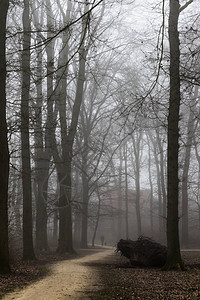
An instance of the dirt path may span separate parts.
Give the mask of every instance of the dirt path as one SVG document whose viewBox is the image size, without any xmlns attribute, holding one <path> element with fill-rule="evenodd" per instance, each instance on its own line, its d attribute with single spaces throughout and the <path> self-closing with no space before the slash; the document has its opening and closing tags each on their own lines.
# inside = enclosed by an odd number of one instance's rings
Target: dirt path
<svg viewBox="0 0 200 300">
<path fill-rule="evenodd" d="M 50 267 L 50 275 L 44 278 L 39 281 L 34 283 L 22 290 L 8 294 L 1 299 L 6 300 L 43 300 L 80 299 L 88 299 L 86 291 L 88 289 L 96 290 L 101 287 L 98 278 L 97 271 L 95 268 L 91 268 L 83 264 L 99 260 L 106 260 L 106 257 L 113 255 L 113 249 L 107 249 L 102 252 L 91 254 L 82 258 L 75 259 L 71 260 L 62 261 L 51 266 Z"/>
</svg>

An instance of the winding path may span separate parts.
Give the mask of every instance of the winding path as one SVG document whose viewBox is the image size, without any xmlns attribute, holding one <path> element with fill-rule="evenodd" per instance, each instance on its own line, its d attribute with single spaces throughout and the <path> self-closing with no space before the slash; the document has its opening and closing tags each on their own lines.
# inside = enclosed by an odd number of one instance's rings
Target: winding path
<svg viewBox="0 0 200 300">
<path fill-rule="evenodd" d="M 87 264 L 98 260 L 106 260 L 106 257 L 113 255 L 113 249 L 110 248 L 103 251 L 88 255 L 82 258 L 77 258 L 75 259 L 62 261 L 50 266 L 50 274 L 46 277 L 36 282 L 21 290 L 8 294 L 1 299 L 4 300 L 64 300 L 69 299 L 73 300 L 78 299 L 89 299 L 87 296 L 87 291 L 92 290 L 96 290 L 101 287 L 98 278 L 98 273 L 96 268 L 87 266 Z"/>
</svg>

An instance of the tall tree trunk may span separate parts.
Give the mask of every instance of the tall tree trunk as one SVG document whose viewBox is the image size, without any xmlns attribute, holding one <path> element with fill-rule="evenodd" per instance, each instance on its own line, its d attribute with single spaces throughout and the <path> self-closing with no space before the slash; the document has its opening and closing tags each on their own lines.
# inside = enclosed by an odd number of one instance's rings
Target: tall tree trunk
<svg viewBox="0 0 200 300">
<path fill-rule="evenodd" d="M 47 199 L 48 179 L 48 166 L 46 171 L 44 168 L 42 172 L 40 169 L 40 176 L 38 176 L 37 186 L 36 205 L 36 249 L 39 251 L 47 251 L 48 249 L 47 227 Z M 42 167 L 41 162 L 38 166 Z"/>
<path fill-rule="evenodd" d="M 118 240 L 122 238 L 122 166 L 123 162 L 122 157 L 122 147 L 120 147 L 119 152 L 120 157 L 119 160 L 119 175 L 118 192 Z"/>
<path fill-rule="evenodd" d="M 159 128 L 157 126 L 156 130 L 157 142 L 159 151 L 160 161 L 160 178 L 162 194 L 162 223 L 163 231 L 166 232 L 166 209 L 167 197 L 165 184 L 165 180 L 164 163 L 164 158 L 163 151 L 164 151 L 160 136 Z"/>
<path fill-rule="evenodd" d="M 124 158 L 124 166 L 125 182 L 125 192 L 124 196 L 125 204 L 125 229 L 126 239 L 130 238 L 129 237 L 129 224 L 128 215 L 129 211 L 128 198 L 128 172 L 127 159 L 128 161 L 127 154 L 127 143 L 125 142 L 123 146 L 124 150 L 123 152 Z"/>
<path fill-rule="evenodd" d="M 142 233 L 141 213 L 140 208 L 140 171 L 141 153 L 142 153 L 140 148 L 142 139 L 142 132 L 138 132 L 135 138 L 134 134 L 132 137 L 133 145 L 133 149 L 135 161 L 134 167 L 135 179 L 136 197 L 136 213 L 137 221 L 138 235 L 139 237 Z"/>
<path fill-rule="evenodd" d="M 21 191 L 21 182 L 18 176 L 15 180 L 17 181 L 16 191 L 15 208 L 15 217 L 16 223 L 15 221 L 16 233 L 17 231 L 19 236 L 20 235 L 22 234 L 22 221 L 21 210 L 22 206 Z"/>
<path fill-rule="evenodd" d="M 101 203 L 101 199 L 99 191 L 99 189 L 97 186 L 97 190 L 96 190 L 98 198 L 98 203 L 97 212 L 97 216 L 95 226 L 93 235 L 92 240 L 92 247 L 94 247 L 95 243 L 96 235 L 99 223 L 100 215 Z"/>
<path fill-rule="evenodd" d="M 66 66 L 66 61 L 68 57 L 68 45 L 69 33 L 66 29 L 66 32 L 63 32 L 63 48 L 61 49 L 59 61 L 58 82 L 56 85 L 56 89 L 55 94 L 58 96 L 57 99 L 59 103 L 59 110 L 61 130 L 61 144 L 62 154 L 60 155 L 56 145 L 55 128 L 50 133 L 49 131 L 50 136 L 52 152 L 56 166 L 59 183 L 60 187 L 59 208 L 59 234 L 58 247 L 57 251 L 60 253 L 71 252 L 69 253 L 74 253 L 73 245 L 72 232 L 71 198 L 71 173 L 72 155 L 72 151 L 73 143 L 76 131 L 76 124 L 72 135 L 71 129 L 69 129 L 69 135 L 67 125 L 66 106 L 66 102 L 67 98 L 66 92 L 67 84 L 67 76 L 68 66 Z M 69 21 L 71 9 L 71 1 L 68 1 L 68 5 L 66 14 L 64 22 L 68 23 Z M 53 112 L 53 107 L 51 102 L 51 107 L 49 111 L 50 122 L 54 119 Z M 49 63 L 53 62 L 52 50 L 48 48 L 49 58 Z M 48 15 L 49 24 L 51 25 L 52 17 L 52 12 L 53 11 L 49 10 Z M 50 96 L 51 99 L 53 94 L 53 90 Z M 72 112 L 72 121 L 74 117 Z M 50 90 L 53 88 L 49 85 Z M 64 67 L 64 71 L 62 71 L 62 67 Z M 74 105 L 77 104 L 76 99 Z M 51 76 L 50 74 L 49 78 L 50 80 Z"/>
<path fill-rule="evenodd" d="M 154 234 L 154 228 L 153 211 L 153 184 L 152 180 L 151 165 L 151 151 L 150 142 L 147 134 L 148 146 L 148 157 L 149 155 L 148 164 L 149 181 L 150 187 L 150 221 L 151 235 L 153 238 Z"/>
<path fill-rule="evenodd" d="M 0 3 L 0 171 L 1 169 L 0 178 L 0 189 L 1 193 L 0 202 L 0 242 L 0 273 L 6 273 L 10 272 L 9 260 L 8 237 L 8 188 L 9 166 L 9 157 L 7 135 L 6 110 L 6 59 L 5 54 L 6 32 L 6 21 L 9 3 L 9 0 L 2 0 Z"/>
<path fill-rule="evenodd" d="M 124 169 L 125 175 L 125 227 L 126 239 L 129 239 L 129 211 L 128 194 L 128 174 L 127 159 L 128 161 L 127 154 L 127 143 L 125 143 L 124 146 L 124 165 L 125 171 Z"/>
<path fill-rule="evenodd" d="M 72 222 L 71 201 L 71 159 L 72 155 L 68 154 L 69 159 L 67 163 L 65 163 L 65 165 L 63 169 L 63 173 L 58 173 L 58 175 L 60 186 L 59 210 L 59 234 L 58 247 L 57 251 L 61 254 L 66 252 L 70 253 L 74 253 L 73 245 L 72 226 Z"/>
<path fill-rule="evenodd" d="M 42 70 L 43 65 L 42 51 L 42 47 L 38 47 L 36 50 L 37 60 L 37 69 L 36 73 L 37 77 L 36 85 L 37 93 L 37 99 L 35 104 L 34 102 L 35 114 L 34 134 L 35 146 L 35 156 L 36 190 L 36 239 L 35 243 L 37 251 L 44 251 L 48 250 L 47 227 L 47 200 L 48 178 L 49 166 L 51 157 L 49 149 L 44 144 L 44 133 L 42 124 L 43 120 L 43 115 L 42 111 L 43 105 L 43 87 L 42 83 L 43 79 Z M 35 4 L 36 3 L 32 2 L 32 9 L 34 24 L 38 31 L 37 36 L 37 45 L 42 45 L 42 40 L 39 25 L 41 26 L 43 23 L 43 2 L 41 6 L 40 21 L 36 9 Z"/>
<path fill-rule="evenodd" d="M 23 259 L 35 259 L 33 247 L 33 237 L 32 232 L 33 228 L 32 215 L 32 198 L 31 175 L 30 152 L 29 129 L 29 103 L 30 81 L 30 51 L 31 37 L 30 33 L 31 29 L 30 25 L 29 8 L 29 0 L 24 0 L 23 21 L 23 26 L 24 32 L 23 41 L 22 64 L 22 84 L 21 107 L 21 136 L 22 158 L 22 174 L 23 196 Z"/>
<path fill-rule="evenodd" d="M 197 144 L 196 140 L 194 136 L 195 153 L 198 164 L 198 173 L 197 188 L 197 196 L 196 194 L 197 201 L 196 199 L 197 203 L 198 210 L 199 222 L 199 230 L 200 228 L 200 156 L 198 152 L 199 152 L 198 149 L 198 142 Z M 199 123 L 199 119 L 197 122 Z M 198 127 L 198 124 L 197 125 Z"/>
<path fill-rule="evenodd" d="M 81 38 L 82 44 L 79 51 L 79 67 L 77 83 L 76 94 L 72 111 L 72 118 L 68 134 L 62 136 L 62 154 L 64 159 L 65 173 L 62 174 L 64 180 L 59 179 L 66 187 L 66 196 L 65 200 L 63 195 L 60 204 L 63 209 L 61 212 L 61 216 L 59 220 L 60 222 L 60 231 L 59 229 L 60 234 L 59 238 L 58 251 L 61 253 L 66 252 L 74 252 L 73 248 L 72 229 L 71 203 L 71 172 L 73 152 L 73 146 L 76 132 L 77 128 L 80 111 L 83 95 L 83 90 L 85 78 L 85 68 L 87 52 L 84 47 L 84 43 Z M 66 125 L 63 124 L 63 130 L 60 132 L 67 133 Z M 66 119 L 62 118 L 63 122 L 66 122 Z"/>
<path fill-rule="evenodd" d="M 89 10 L 90 4 L 87 0 L 84 3 L 84 14 L 82 19 L 82 31 L 80 37 L 80 42 L 78 48 L 79 60 L 76 88 L 76 93 L 72 108 L 71 123 L 67 129 L 67 118 L 66 111 L 67 107 L 66 102 L 68 97 L 66 92 L 67 88 L 67 79 L 68 65 L 66 65 L 68 54 L 68 44 L 70 37 L 70 33 L 67 27 L 65 32 L 63 32 L 63 46 L 60 55 L 62 65 L 59 64 L 59 69 L 64 66 L 63 72 L 58 74 L 58 85 L 56 85 L 56 90 L 58 90 L 57 96 L 59 111 L 61 130 L 61 151 L 59 151 L 56 144 L 55 129 L 53 134 L 51 134 L 52 152 L 56 166 L 60 185 L 60 195 L 59 208 L 60 212 L 59 225 L 59 234 L 58 251 L 59 253 L 70 252 L 74 252 L 73 248 L 72 231 L 72 214 L 71 201 L 72 203 L 71 194 L 71 175 L 74 141 L 77 129 L 78 121 L 83 95 L 83 90 L 85 79 L 85 73 L 86 59 L 90 43 L 88 43 L 88 47 L 85 46 L 86 41 L 86 37 L 88 37 L 88 28 L 90 20 L 90 14 Z M 65 23 L 68 24 L 70 20 L 70 15 L 72 2 L 68 0 L 68 5 L 66 15 L 62 12 L 65 18 Z"/>
<path fill-rule="evenodd" d="M 178 142 L 179 138 L 179 122 L 180 98 L 180 79 L 179 66 L 180 62 L 179 37 L 178 27 L 179 11 L 180 8 L 179 1 L 175 0 L 170 0 L 169 27 L 170 58 L 170 95 L 169 104 L 168 125 L 168 129 L 167 170 L 167 193 L 168 191 L 167 200 L 167 260 L 164 269 L 170 270 L 173 269 L 182 269 L 184 268 L 180 253 L 179 232 L 178 223 L 179 219 L 178 210 L 179 187 L 178 168 L 178 158 L 179 146 Z"/>
<path fill-rule="evenodd" d="M 154 139 L 152 134 L 149 130 L 149 135 L 153 148 L 154 157 L 155 161 L 157 177 L 157 185 L 158 203 L 158 208 L 159 226 L 159 239 L 162 240 L 163 238 L 163 224 L 162 219 L 163 215 L 162 214 L 162 195 L 161 188 L 160 171 L 160 167 L 157 150 L 157 143 L 155 139 Z"/>
<path fill-rule="evenodd" d="M 182 182 L 182 246 L 186 248 L 189 244 L 189 240 L 188 221 L 188 177 L 190 161 L 190 157 L 192 142 L 194 135 L 194 127 L 195 117 L 194 113 L 195 103 L 198 93 L 198 87 L 195 87 L 194 95 L 192 96 L 189 115 L 187 130 L 187 137 L 185 153 L 185 157 L 183 169 Z"/>
<path fill-rule="evenodd" d="M 59 210 L 55 209 L 53 215 L 53 240 L 54 242 L 57 241 L 58 233 L 58 211 Z"/>
<path fill-rule="evenodd" d="M 80 205 L 81 200 L 80 183 L 80 175 L 78 167 L 77 169 L 76 167 L 74 171 L 75 173 L 73 182 L 75 183 L 74 185 L 75 187 L 73 195 L 73 198 L 76 199 L 77 205 L 74 212 L 74 224 L 73 229 L 74 227 L 73 234 L 73 239 L 75 248 L 80 248 L 81 244 L 81 221 L 82 213 Z"/>
<path fill-rule="evenodd" d="M 137 171 L 135 175 L 136 175 L 135 181 L 136 189 L 136 210 L 138 230 L 138 236 L 141 236 L 142 232 L 141 214 L 140 209 L 140 168 L 138 164 L 137 167 Z"/>
<path fill-rule="evenodd" d="M 85 145 L 85 150 L 83 154 L 82 160 L 82 187 L 83 191 L 82 198 L 82 226 L 81 243 L 81 247 L 83 248 L 87 248 L 88 246 L 87 229 L 88 231 L 88 211 L 89 193 L 89 184 L 87 174 L 87 158 L 88 144 L 86 140 Z"/>
</svg>

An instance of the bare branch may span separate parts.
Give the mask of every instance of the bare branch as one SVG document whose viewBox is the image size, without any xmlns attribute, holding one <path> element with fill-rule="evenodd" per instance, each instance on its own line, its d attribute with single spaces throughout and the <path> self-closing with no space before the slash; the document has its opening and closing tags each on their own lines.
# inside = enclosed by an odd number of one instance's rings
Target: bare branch
<svg viewBox="0 0 200 300">
<path fill-rule="evenodd" d="M 187 1 L 184 5 L 180 7 L 179 12 L 180 13 L 186 8 L 194 1 L 192 0 L 188 0 L 190 1 Z"/>
</svg>

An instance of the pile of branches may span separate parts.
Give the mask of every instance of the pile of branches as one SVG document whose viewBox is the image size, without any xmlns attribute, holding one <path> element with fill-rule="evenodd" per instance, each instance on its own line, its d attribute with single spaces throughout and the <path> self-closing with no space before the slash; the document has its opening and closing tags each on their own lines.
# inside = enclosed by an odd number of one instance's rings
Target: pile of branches
<svg viewBox="0 0 200 300">
<path fill-rule="evenodd" d="M 132 265 L 135 266 L 157 267 L 161 267 L 165 264 L 167 256 L 167 248 L 164 246 L 147 237 L 140 236 L 137 241 L 128 240 L 130 239 L 126 240 L 121 239 L 117 244 L 116 252 L 120 252 L 122 256 L 124 256 L 129 259 Z"/>
</svg>

